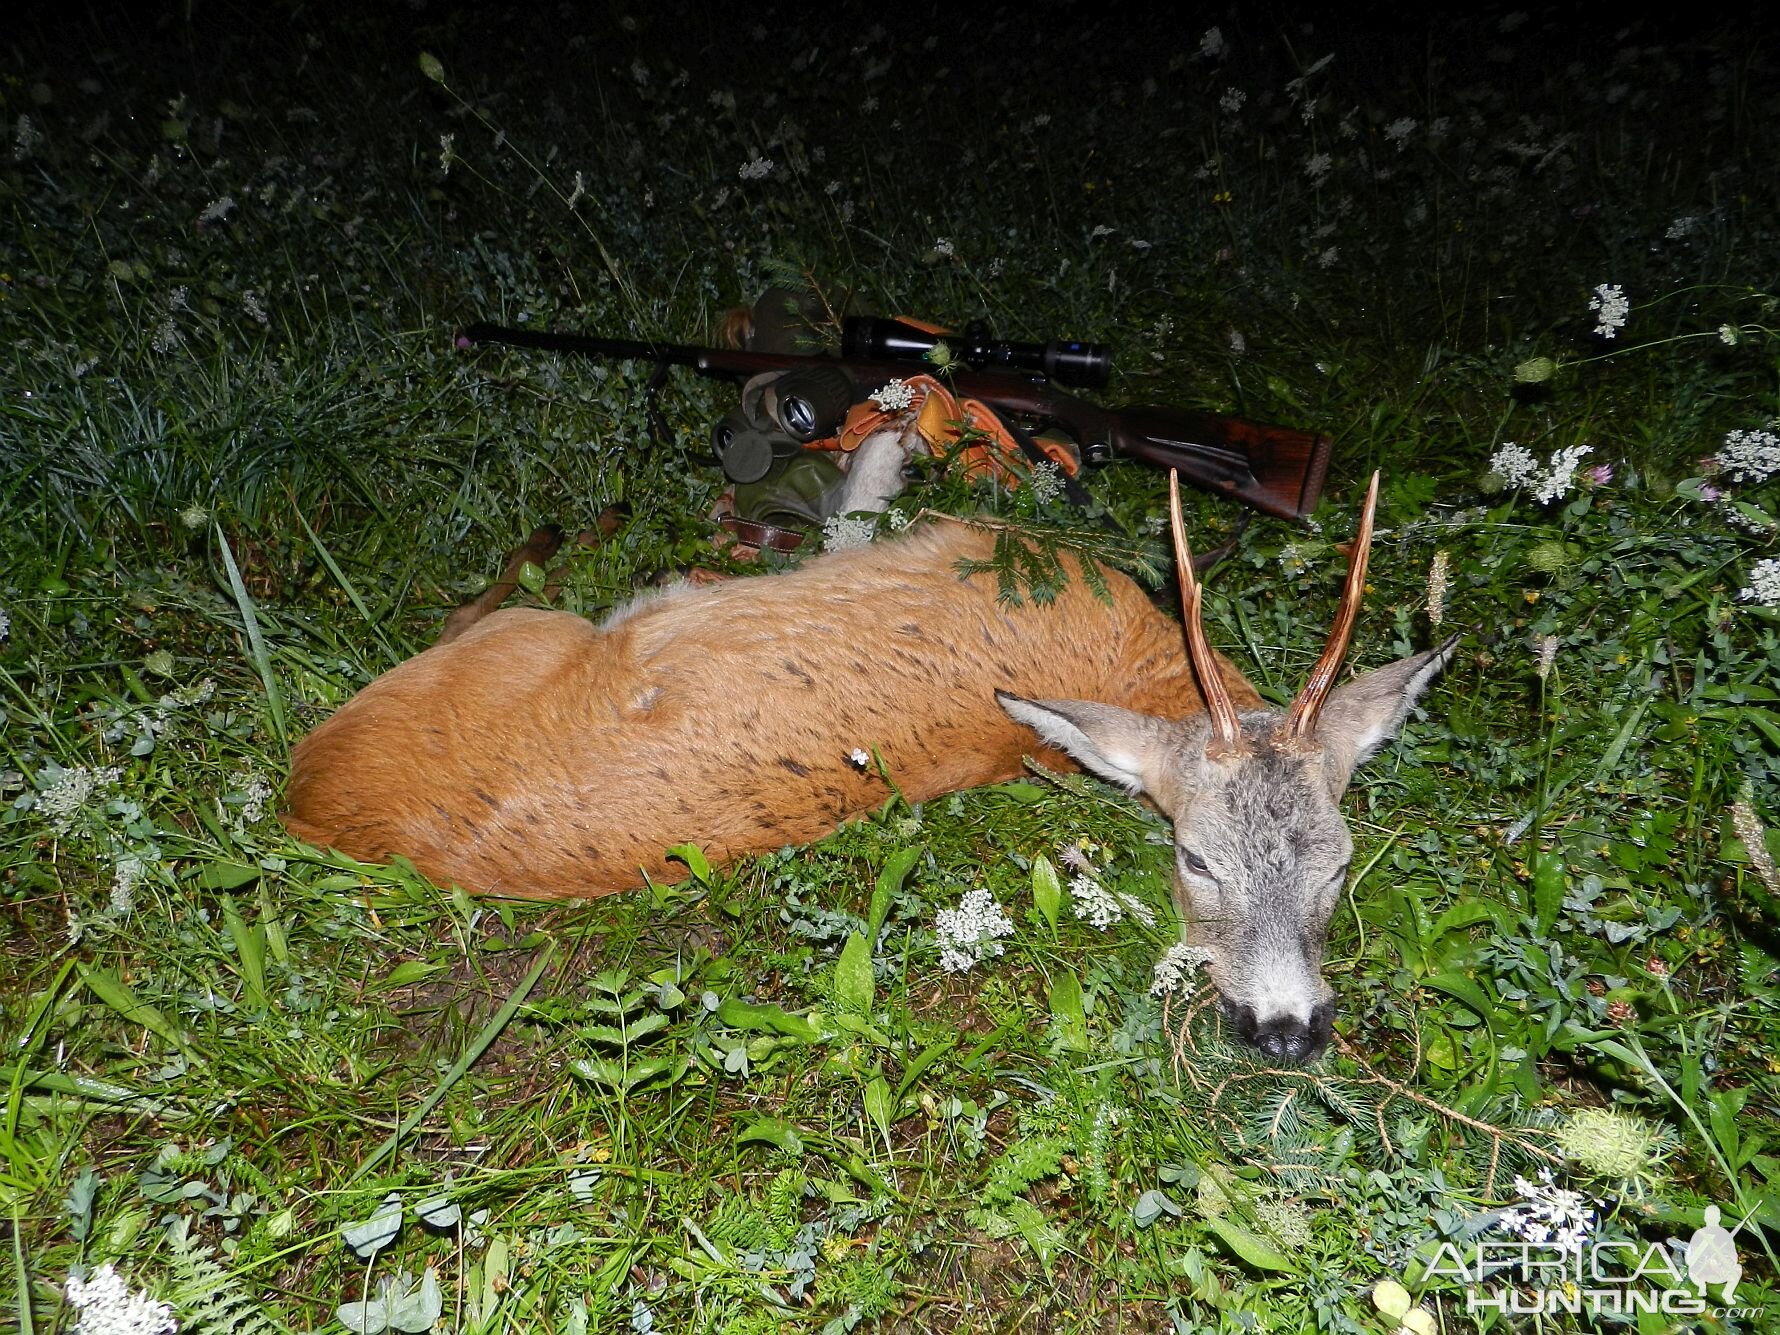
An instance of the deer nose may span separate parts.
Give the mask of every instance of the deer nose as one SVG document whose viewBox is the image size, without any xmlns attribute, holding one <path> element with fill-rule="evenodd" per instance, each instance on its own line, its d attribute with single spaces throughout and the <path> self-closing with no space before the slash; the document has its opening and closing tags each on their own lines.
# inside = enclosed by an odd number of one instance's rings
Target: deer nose
<svg viewBox="0 0 1780 1335">
<path fill-rule="evenodd" d="M 1333 1002 L 1324 1002 L 1313 1008 L 1308 1021 L 1288 1014 L 1276 1015 L 1263 1022 L 1259 1020 L 1253 1007 L 1224 1000 L 1223 1011 L 1240 1035 L 1270 1060 L 1289 1063 L 1308 1062 L 1321 1054 L 1332 1036 Z"/>
<path fill-rule="evenodd" d="M 1284 1062 L 1295 1063 L 1307 1060 L 1324 1045 L 1316 1039 L 1309 1024 L 1291 1017 L 1282 1017 L 1257 1027 L 1252 1041 L 1261 1052 L 1271 1059 Z"/>
</svg>

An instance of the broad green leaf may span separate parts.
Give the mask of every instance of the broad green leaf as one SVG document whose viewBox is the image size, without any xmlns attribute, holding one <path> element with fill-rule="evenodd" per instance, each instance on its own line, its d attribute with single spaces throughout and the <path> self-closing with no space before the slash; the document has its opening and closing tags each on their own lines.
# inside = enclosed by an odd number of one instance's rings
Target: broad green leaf
<svg viewBox="0 0 1780 1335">
<path fill-rule="evenodd" d="M 745 1144 L 755 1142 L 766 1143 L 794 1156 L 801 1156 L 804 1151 L 804 1143 L 794 1125 L 782 1119 L 762 1116 L 757 1118 L 745 1127 L 737 1136 L 737 1144 Z"/>
<path fill-rule="evenodd" d="M 832 989 L 834 1003 L 839 1010 L 868 1018 L 872 1008 L 875 988 L 870 949 L 867 939 L 856 933 L 850 933 L 835 968 Z"/>
<path fill-rule="evenodd" d="M 1041 853 L 1034 860 L 1032 866 L 1032 890 L 1035 905 L 1054 935 L 1057 931 L 1061 901 L 1061 888 L 1059 878 L 1055 868 L 1047 856 Z"/>
<path fill-rule="evenodd" d="M 214 862 L 207 865 L 193 878 L 191 883 L 202 888 L 217 890 L 232 890 L 260 879 L 264 873 L 258 866 L 229 862 Z"/>
<path fill-rule="evenodd" d="M 1286 1273 L 1298 1273 L 1298 1266 L 1291 1258 L 1279 1250 L 1270 1242 L 1232 1222 L 1218 1217 L 1208 1217 L 1203 1221 L 1225 1249 L 1240 1260 L 1258 1269 Z"/>
<path fill-rule="evenodd" d="M 95 968 L 82 963 L 77 967 L 82 980 L 93 994 L 128 1022 L 143 1026 L 171 1045 L 183 1050 L 184 1042 L 179 1030 L 154 1006 L 141 1000 L 130 988 L 109 971 Z"/>
<path fill-rule="evenodd" d="M 1535 914 L 1542 936 L 1548 936 L 1555 925 L 1561 910 L 1566 884 L 1566 870 L 1562 852 L 1548 851 L 1537 854 L 1533 862 L 1533 885 Z"/>
<path fill-rule="evenodd" d="M 688 868 L 694 880 L 707 885 L 711 878 L 711 866 L 704 852 L 698 845 L 691 843 L 683 843 L 666 849 L 666 857 L 683 862 Z"/>
<path fill-rule="evenodd" d="M 1073 970 L 1060 970 L 1053 981 L 1050 992 L 1050 1006 L 1056 1043 L 1061 1050 L 1085 1054 L 1090 1048 L 1081 985 Z"/>
<path fill-rule="evenodd" d="M 892 1097 L 886 1080 L 880 1074 L 868 1082 L 863 1092 L 862 1103 L 867 1116 L 888 1149 L 891 1145 L 890 1130 L 892 1119 Z"/>
<path fill-rule="evenodd" d="M 789 1013 L 776 1004 L 752 1004 L 730 999 L 722 1002 L 717 1009 L 718 1018 L 725 1024 L 735 1028 L 773 1032 L 807 1043 L 820 1042 L 823 1037 L 822 1032 L 806 1018 Z"/>
<path fill-rule="evenodd" d="M 1023 1197 L 1016 1197 L 1002 1208 L 1003 1215 L 1014 1223 L 1026 1243 L 1030 1246 L 1049 1277 L 1057 1251 L 1065 1241 L 1063 1233 L 1046 1219 L 1039 1207 Z"/>
<path fill-rule="evenodd" d="M 868 943 L 875 943 L 894 896 L 922 855 L 922 849 L 917 847 L 898 850 L 887 859 L 877 878 L 870 907 L 866 938 Z"/>
<path fill-rule="evenodd" d="M 397 965 L 381 982 L 379 986 L 384 989 L 393 989 L 411 985 L 422 981 L 444 970 L 446 966 L 440 963 L 415 960 L 409 960 Z"/>
<path fill-rule="evenodd" d="M 264 1010 L 268 1004 L 265 973 L 265 953 L 266 935 L 263 927 L 247 927 L 232 896 L 223 893 L 220 899 L 227 929 L 234 944 L 248 1004 L 255 1010 Z"/>
<path fill-rule="evenodd" d="M 400 1231 L 403 1214 L 400 1193 L 390 1192 L 383 1200 L 376 1211 L 368 1218 L 342 1230 L 342 1240 L 360 1259 L 369 1260 L 396 1238 Z"/>
</svg>

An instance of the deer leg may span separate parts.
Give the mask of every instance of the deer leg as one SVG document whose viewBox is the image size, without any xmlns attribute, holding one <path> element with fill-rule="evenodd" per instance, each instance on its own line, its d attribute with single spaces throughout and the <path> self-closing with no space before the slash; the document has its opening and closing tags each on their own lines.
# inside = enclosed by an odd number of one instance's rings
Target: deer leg
<svg viewBox="0 0 1780 1335">
<path fill-rule="evenodd" d="M 509 553 L 499 578 L 475 598 L 452 611 L 448 616 L 437 642 L 442 645 L 456 639 L 489 614 L 495 611 L 517 590 L 521 571 L 528 562 L 542 567 L 557 553 L 564 539 L 564 531 L 557 525 L 544 525 L 534 530 L 523 544 Z"/>
<path fill-rule="evenodd" d="M 456 639 L 490 613 L 498 609 L 518 588 L 521 571 L 528 562 L 543 569 L 563 546 L 565 533 L 558 525 L 545 525 L 534 530 L 523 544 L 509 553 L 500 577 L 477 597 L 449 613 L 437 643 L 444 644 Z M 611 535 L 621 522 L 617 508 L 608 507 L 597 519 L 594 527 L 583 530 L 576 538 L 577 544 L 592 547 Z M 560 578 L 546 586 L 546 598 L 553 596 L 560 584 Z"/>
</svg>

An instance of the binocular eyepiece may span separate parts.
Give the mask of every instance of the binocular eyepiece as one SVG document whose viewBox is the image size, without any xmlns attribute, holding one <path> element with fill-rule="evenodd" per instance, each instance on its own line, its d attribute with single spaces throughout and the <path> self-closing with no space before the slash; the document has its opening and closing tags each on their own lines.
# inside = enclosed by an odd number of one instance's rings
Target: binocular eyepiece
<svg viewBox="0 0 1780 1335">
<path fill-rule="evenodd" d="M 843 321 L 843 356 L 867 360 L 925 360 L 938 344 L 945 342 L 955 357 L 976 369 L 1002 369 L 1040 373 L 1061 384 L 1084 388 L 1101 388 L 1108 382 L 1112 364 L 1111 351 L 1103 345 L 1077 341 L 1055 340 L 1040 344 L 995 339 L 982 321 L 969 323 L 960 335 L 934 334 L 896 320 L 879 317 L 850 317 Z"/>
</svg>

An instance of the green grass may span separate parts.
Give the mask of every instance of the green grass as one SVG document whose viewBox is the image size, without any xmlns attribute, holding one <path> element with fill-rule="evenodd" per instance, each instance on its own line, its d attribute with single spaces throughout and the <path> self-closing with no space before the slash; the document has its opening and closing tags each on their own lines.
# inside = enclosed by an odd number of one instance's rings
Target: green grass
<svg viewBox="0 0 1780 1335">
<path fill-rule="evenodd" d="M 389 1292 L 404 1329 L 437 1311 L 462 1331 L 1392 1330 L 1371 1291 L 1395 1279 L 1449 1330 L 1607 1328 L 1606 1318 L 1468 1313 L 1463 1284 L 1429 1271 L 1443 1245 L 1506 1236 L 1497 1217 L 1541 1167 L 1589 1199 L 1599 1236 L 1643 1249 L 1694 1232 L 1709 1204 L 1740 1222 L 1738 1314 L 1637 1319 L 1639 1330 L 1774 1328 L 1780 885 L 1743 841 L 1780 822 L 1780 616 L 1742 592 L 1776 547 L 1777 484 L 1703 473 L 1698 461 L 1775 419 L 1775 70 L 1769 33 L 1477 18 L 1441 30 L 1243 18 L 1215 59 L 1190 27 L 1067 8 L 898 26 L 855 11 L 718 19 L 716 7 L 532 15 L 403 8 L 364 18 L 294 7 L 270 22 L 199 4 L 165 20 L 63 16 L 15 32 L 0 77 L 12 153 L 0 163 L 0 911 L 0 1212 L 12 1238 L 8 1313 L 25 1331 L 72 1329 L 63 1282 L 108 1260 L 204 1335 L 337 1328 L 336 1309 Z M 1329 431 L 1339 441 L 1329 503 L 1308 530 L 1259 520 L 1209 582 L 1210 633 L 1271 697 L 1289 700 L 1322 642 L 1363 477 L 1384 469 L 1379 538 L 1355 658 L 1371 666 L 1432 643 L 1425 578 L 1437 552 L 1450 563 L 1442 624 L 1466 638 L 1424 712 L 1349 793 L 1357 871 L 1330 933 L 1340 1043 L 1307 1071 L 1269 1071 L 1221 1035 L 1212 1008 L 1150 996 L 1151 966 L 1175 939 L 1162 823 L 1095 781 L 1054 775 L 881 813 L 824 841 L 656 890 L 557 908 L 484 901 L 293 844 L 274 819 L 291 742 L 377 673 L 419 649 L 530 528 L 629 507 L 612 542 L 573 558 L 558 604 L 597 617 L 655 575 L 711 560 L 706 431 L 733 391 L 677 378 L 664 402 L 676 439 L 652 445 L 640 401 L 647 368 L 452 348 L 452 328 L 473 317 L 685 342 L 787 275 L 875 307 L 1115 345 L 1113 401 L 1164 401 Z M 1045 897 L 1046 867 L 1089 837 L 1107 881 L 1159 915 L 1097 932 Z M 940 969 L 934 915 L 981 886 L 1015 922 L 1004 954 L 956 975 Z M 1546 504 L 1488 474 L 1506 442 L 1612 467 Z M 898 503 L 1067 525 L 1069 508 L 931 475 Z M 1090 478 L 1096 502 L 1160 549 L 1163 479 L 1125 463 Z M 1618 283 L 1632 304 L 1617 338 L 1596 337 L 1591 292 Z M 1192 498 L 1195 544 L 1229 533 L 1230 508 Z"/>
</svg>

